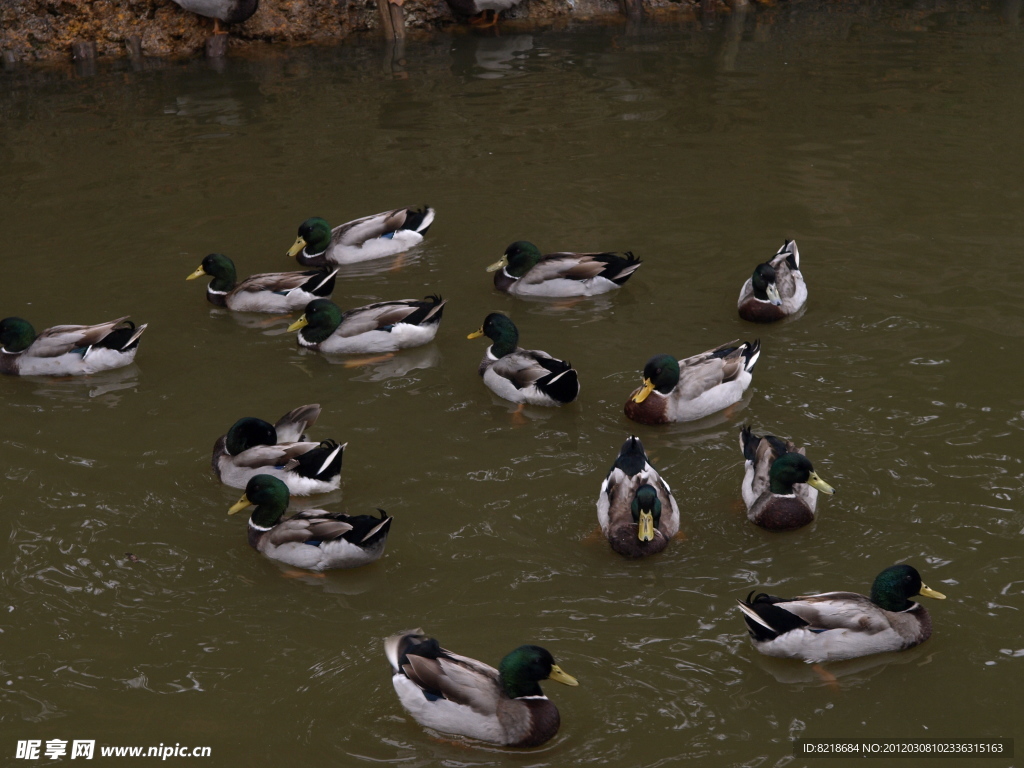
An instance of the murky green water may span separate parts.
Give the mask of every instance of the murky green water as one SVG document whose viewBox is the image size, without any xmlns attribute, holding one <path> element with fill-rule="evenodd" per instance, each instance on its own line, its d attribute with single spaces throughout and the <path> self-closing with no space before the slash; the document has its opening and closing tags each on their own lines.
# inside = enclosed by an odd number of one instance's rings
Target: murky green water
<svg viewBox="0 0 1024 768">
<path fill-rule="evenodd" d="M 787 765 L 793 737 L 1019 737 L 1024 595 L 1020 365 L 1024 241 L 1022 31 L 995 11 L 863 10 L 839 17 L 796 2 L 734 22 L 451 37 L 409 44 L 399 65 L 374 46 L 268 52 L 263 59 L 102 68 L 95 78 L 22 71 L 0 75 L 0 229 L 5 243 L 0 315 L 23 315 L 38 327 L 130 315 L 150 324 L 133 368 L 84 380 L 0 380 L 4 512 L 0 754 L 11 763 L 18 739 L 95 739 L 98 745 L 210 745 L 209 765 L 673 766 Z M 450 300 L 435 344 L 359 370 L 298 350 L 281 320 L 263 324 L 211 308 L 188 275 L 211 250 L 231 255 L 242 274 L 290 268 L 284 254 L 303 218 L 321 214 L 335 223 L 395 206 L 430 203 L 439 213 L 425 244 L 405 260 L 344 270 L 334 299 L 344 306 L 439 292 Z M 348 441 L 342 492 L 313 503 L 359 513 L 380 505 L 396 517 L 387 555 L 374 567 L 293 580 L 245 546 L 244 520 L 225 515 L 238 492 L 218 485 L 208 470 L 211 444 L 240 415 L 271 419 L 311 401 L 325 406 L 313 436 Z M 582 687 L 547 686 L 564 724 L 548 746 L 526 755 L 435 740 L 402 713 L 392 689 L 380 639 L 420 625 L 452 649 L 492 662 L 524 641 L 546 645 Z M 844 588 L 866 591 L 879 569 L 905 559 L 950 599 L 929 603 L 936 634 L 917 650 L 837 666 L 838 691 L 798 663 L 771 663 L 751 649 L 734 601 L 756 587 L 784 595 Z M 661 351 L 687 356 L 731 339 L 761 337 L 764 349 L 747 406 L 730 417 L 657 429 L 630 424 L 620 412 L 646 358 Z M 624 562 L 594 535 L 596 492 L 625 435 L 637 433 L 681 500 L 685 538 L 646 562 Z M 811 528 L 783 536 L 754 529 L 743 517 L 738 428 L 743 422 L 805 443 L 821 475 L 838 488 Z M 618 295 L 565 305 L 496 295 L 483 268 L 521 237 L 550 250 L 633 250 L 646 264 Z M 475 375 L 485 342 L 464 339 L 492 309 L 511 313 L 526 345 L 569 358 L 581 372 L 582 398 L 563 410 L 529 409 L 519 424 Z M 743 280 L 789 236 L 798 239 L 810 292 L 809 311 L 798 321 L 760 329 L 737 319 L 734 303 Z"/>
</svg>

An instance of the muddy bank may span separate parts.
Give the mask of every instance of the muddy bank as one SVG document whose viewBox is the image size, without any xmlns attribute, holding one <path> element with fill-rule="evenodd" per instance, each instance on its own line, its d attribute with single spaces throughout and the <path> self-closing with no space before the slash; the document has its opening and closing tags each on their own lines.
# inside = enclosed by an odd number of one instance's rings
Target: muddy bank
<svg viewBox="0 0 1024 768">
<path fill-rule="evenodd" d="M 212 20 L 183 10 L 171 0 L 4 0 L 0 5 L 0 48 L 7 62 L 69 59 L 73 43 L 85 41 L 95 42 L 99 57 L 127 55 L 127 42 L 135 36 L 144 55 L 162 57 L 192 55 L 203 51 L 206 40 L 213 31 Z M 264 44 L 310 44 L 335 42 L 355 33 L 383 33 L 377 0 L 261 0 L 258 10 L 248 21 L 230 26 L 230 48 L 236 51 Z M 612 16 L 621 13 L 620 0 L 526 0 L 505 14 L 509 18 L 539 20 L 566 17 Z M 444 0 L 405 0 L 401 7 L 406 33 L 412 38 L 457 21 Z M 689 0 L 645 0 L 651 10 L 691 12 L 695 4 Z"/>
</svg>

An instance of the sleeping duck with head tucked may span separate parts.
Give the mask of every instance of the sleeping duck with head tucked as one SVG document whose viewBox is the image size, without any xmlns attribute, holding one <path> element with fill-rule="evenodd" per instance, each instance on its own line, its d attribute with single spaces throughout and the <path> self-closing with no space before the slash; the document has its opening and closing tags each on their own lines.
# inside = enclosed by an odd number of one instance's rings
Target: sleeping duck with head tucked
<svg viewBox="0 0 1024 768">
<path fill-rule="evenodd" d="M 787 240 L 772 259 L 757 266 L 752 275 L 743 285 L 738 301 L 738 310 L 740 317 L 748 321 L 765 323 L 777 321 L 797 314 L 805 307 L 807 299 L 807 288 L 799 266 L 800 256 L 795 241 Z"/>
<path fill-rule="evenodd" d="M 147 329 L 147 323 L 137 327 L 125 316 L 112 321 L 90 326 L 80 325 L 59 325 L 44 330 L 37 335 L 30 323 L 20 317 L 7 317 L 0 321 L 0 373 L 19 376 L 53 376 L 86 375 L 127 366 L 132 363 L 136 355 L 141 335 Z"/>
<path fill-rule="evenodd" d="M 344 450 L 347 444 L 339 444 L 333 440 L 326 440 L 319 443 L 306 441 L 305 431 L 319 418 L 321 408 L 317 403 L 294 409 L 286 414 L 274 425 L 254 417 L 245 417 L 235 422 L 226 434 L 218 438 L 214 446 L 211 463 L 214 473 L 222 483 L 231 487 L 244 488 L 252 477 L 259 474 L 271 475 L 283 481 L 292 495 L 306 495 L 331 492 L 340 488 L 341 469 Z"/>
</svg>

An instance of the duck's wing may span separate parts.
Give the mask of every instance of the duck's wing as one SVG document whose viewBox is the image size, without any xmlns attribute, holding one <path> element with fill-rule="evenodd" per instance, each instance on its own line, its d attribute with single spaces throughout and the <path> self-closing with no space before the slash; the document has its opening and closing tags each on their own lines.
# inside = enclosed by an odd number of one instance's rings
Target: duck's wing
<svg viewBox="0 0 1024 768">
<path fill-rule="evenodd" d="M 438 297 L 431 297 L 427 300 L 401 300 L 377 303 L 354 309 L 344 313 L 335 334 L 344 337 L 350 337 L 376 330 L 385 330 L 398 323 L 421 324 L 433 317 L 435 317 L 446 302 Z"/>
<path fill-rule="evenodd" d="M 337 270 L 332 271 L 322 270 L 311 270 L 255 274 L 240 283 L 234 290 L 240 292 L 258 293 L 263 292 L 286 293 L 297 288 L 304 288 L 312 294 L 316 288 L 336 274 Z"/>
<path fill-rule="evenodd" d="M 470 708 L 481 715 L 494 715 L 502 697 L 497 670 L 479 661 L 440 649 L 441 653 L 433 657 L 408 653 L 402 669 L 411 680 L 424 690 Z"/>
<path fill-rule="evenodd" d="M 339 539 L 354 528 L 345 520 L 345 516 L 330 513 L 323 510 L 313 509 L 301 512 L 279 524 L 266 534 L 266 542 L 276 547 L 289 543 L 324 542 Z"/>
<path fill-rule="evenodd" d="M 541 379 L 553 373 L 561 373 L 571 369 L 571 364 L 557 359 L 540 350 L 533 350 L 517 349 L 517 350 L 497 360 L 491 368 L 495 373 L 509 380 L 518 390 L 534 385 Z"/>
<path fill-rule="evenodd" d="M 313 426 L 321 412 L 321 407 L 318 403 L 301 406 L 290 411 L 283 416 L 274 425 L 279 443 L 301 442 L 305 441 L 305 431 Z"/>
<path fill-rule="evenodd" d="M 422 209 L 406 207 L 364 217 L 348 222 L 337 227 L 332 232 L 331 243 L 347 246 L 358 246 L 367 241 L 403 229 L 411 229 L 423 233 L 433 220 L 433 209 L 426 207 Z"/>
<path fill-rule="evenodd" d="M 289 463 L 321 445 L 314 442 L 291 442 L 272 445 L 260 445 L 249 448 L 230 458 L 234 465 L 243 468 L 277 467 L 286 468 Z"/>
<path fill-rule="evenodd" d="M 743 345 L 735 346 L 738 342 L 734 341 L 716 348 L 680 361 L 680 379 L 675 391 L 684 399 L 694 399 L 709 390 L 721 384 L 735 379 L 743 369 L 744 360 L 743 353 Z"/>
<path fill-rule="evenodd" d="M 77 349 L 91 346 L 102 342 L 107 336 L 121 325 L 128 322 L 128 315 L 108 322 L 90 326 L 80 325 L 61 325 L 52 327 L 42 331 L 25 351 L 27 355 L 34 357 L 57 357 Z"/>
</svg>

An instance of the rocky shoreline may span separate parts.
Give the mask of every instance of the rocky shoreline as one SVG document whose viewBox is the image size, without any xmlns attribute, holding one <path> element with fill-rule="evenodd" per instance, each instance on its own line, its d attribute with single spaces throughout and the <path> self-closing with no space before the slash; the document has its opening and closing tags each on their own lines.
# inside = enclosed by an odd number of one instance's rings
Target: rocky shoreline
<svg viewBox="0 0 1024 768">
<path fill-rule="evenodd" d="M 173 57 L 202 54 L 213 31 L 212 20 L 183 10 L 171 0 L 4 0 L 0 5 L 0 54 L 8 67 L 21 62 L 71 60 L 73 48 L 79 56 L 94 57 L 154 56 Z M 262 0 L 257 11 L 248 21 L 230 26 L 229 44 L 232 51 L 242 51 L 270 43 L 292 45 L 335 43 L 356 33 L 388 35 L 388 20 L 382 17 L 383 4 L 375 0 Z M 528 20 L 532 23 L 571 18 L 595 19 L 621 16 L 629 0 L 526 0 L 504 14 L 503 18 Z M 395 35 L 414 37 L 428 35 L 435 29 L 457 23 L 445 0 L 391 0 L 387 7 L 399 24 Z M 645 13 L 689 16 L 702 4 L 694 0 L 643 0 Z"/>
</svg>

